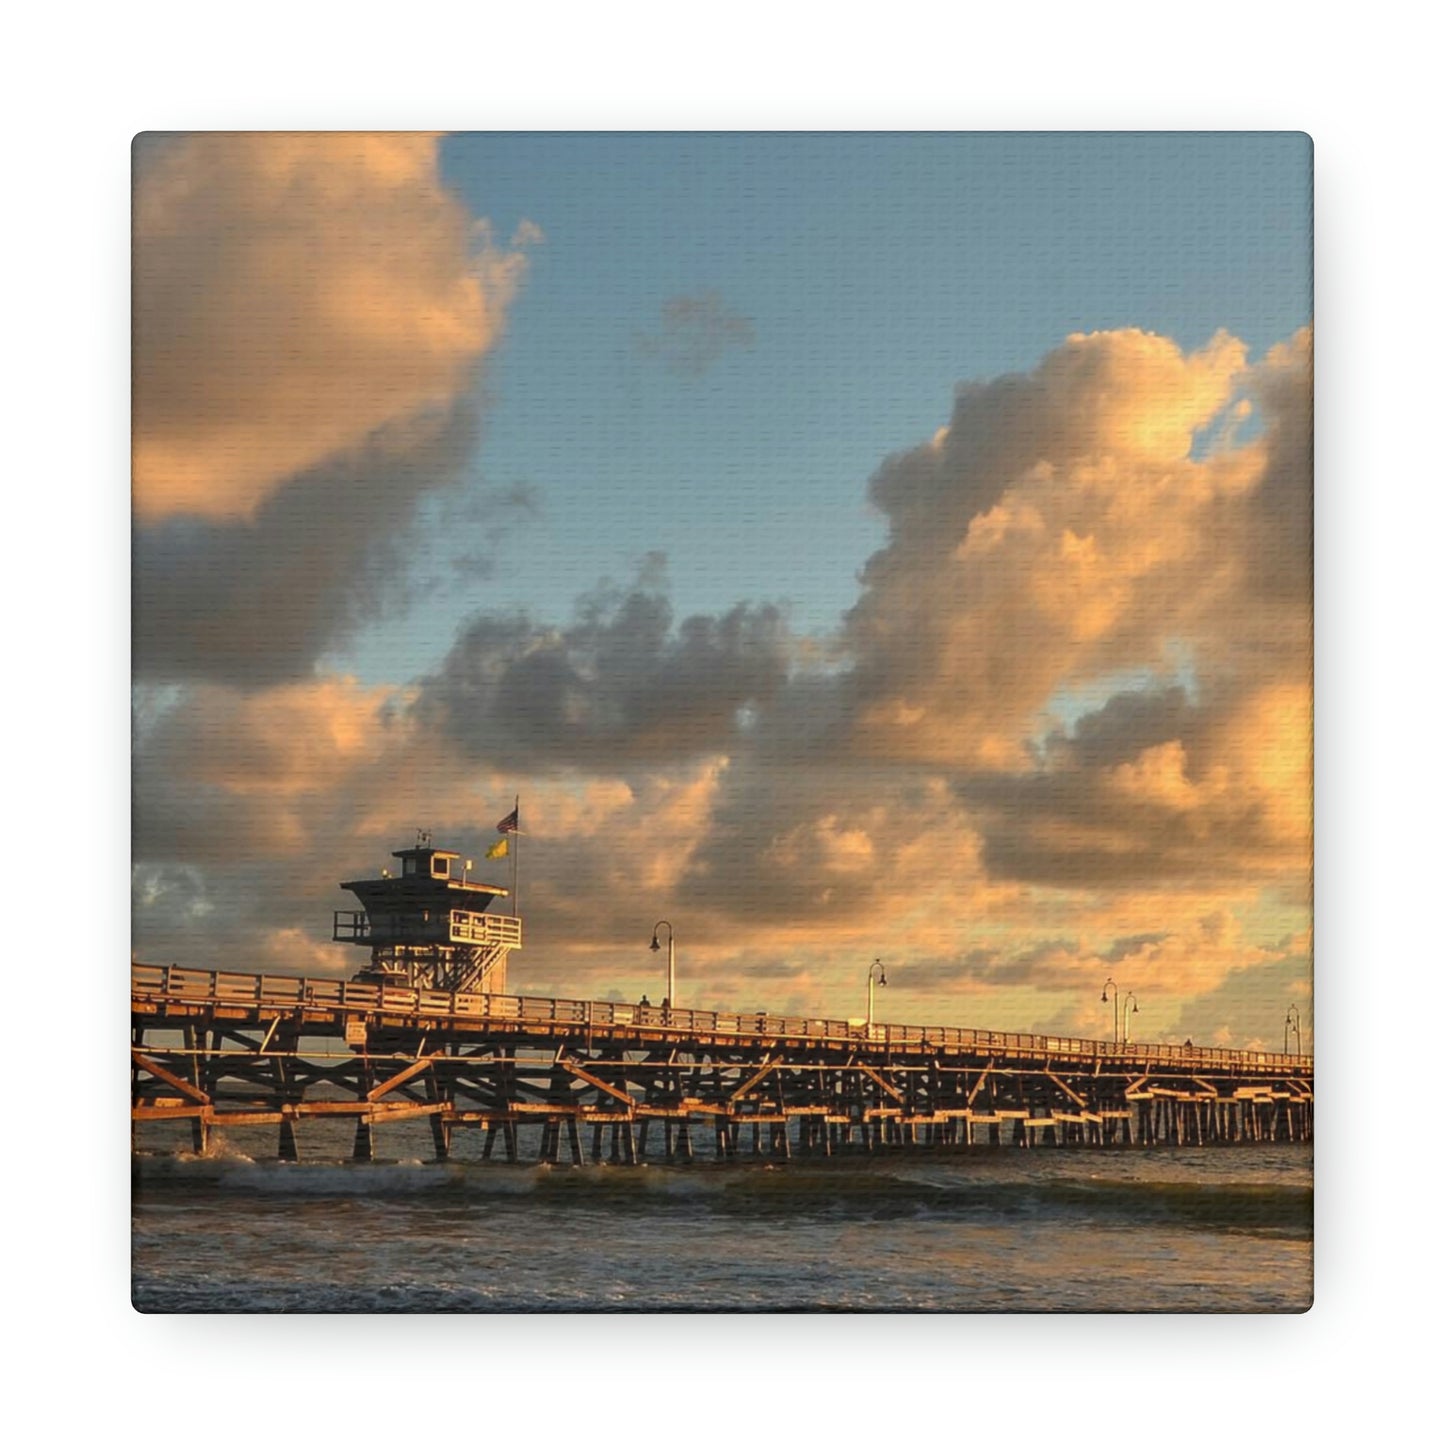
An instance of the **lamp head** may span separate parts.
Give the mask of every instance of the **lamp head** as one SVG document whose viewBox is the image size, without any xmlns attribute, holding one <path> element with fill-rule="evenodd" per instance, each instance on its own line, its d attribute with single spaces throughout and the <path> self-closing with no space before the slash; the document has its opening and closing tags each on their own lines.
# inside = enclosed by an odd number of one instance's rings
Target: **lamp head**
<svg viewBox="0 0 1445 1445">
<path fill-rule="evenodd" d="M 1132 1012 L 1136 1013 L 1140 1010 L 1136 1000 L 1134 1004 Z"/>
<path fill-rule="evenodd" d="M 1107 984 L 1101 994 L 1101 1001 L 1108 1002 Z"/>
<path fill-rule="evenodd" d="M 656 932 L 655 930 L 651 940 L 650 947 L 651 951 L 660 951 L 660 943 Z"/>
</svg>

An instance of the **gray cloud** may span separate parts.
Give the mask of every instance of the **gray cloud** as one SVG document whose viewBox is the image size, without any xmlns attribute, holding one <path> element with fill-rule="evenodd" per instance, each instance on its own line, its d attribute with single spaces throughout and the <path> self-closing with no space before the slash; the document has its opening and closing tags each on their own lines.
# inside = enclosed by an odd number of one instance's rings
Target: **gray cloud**
<svg viewBox="0 0 1445 1445">
<path fill-rule="evenodd" d="M 1165 942 L 1170 936 L 1166 933 L 1155 932 L 1133 935 L 1118 939 L 1099 955 L 1108 962 L 1117 963 L 1127 957 L 1137 954 L 1145 948 Z"/>
<path fill-rule="evenodd" d="M 721 617 L 691 616 L 674 627 L 671 604 L 658 592 L 643 584 L 628 593 L 608 588 L 584 602 L 570 628 L 547 627 L 524 617 L 480 616 L 465 626 L 439 671 L 423 681 L 417 710 L 475 755 L 499 766 L 616 768 L 631 763 L 659 764 L 732 745 L 740 733 L 739 709 L 765 704 L 783 684 L 788 668 L 788 639 L 783 617 L 776 607 L 740 604 Z"/>
<path fill-rule="evenodd" d="M 1299 1043 L 1307 1054 L 1313 1052 L 1312 959 L 1301 951 L 1226 978 L 1216 989 L 1185 1000 L 1167 1037 L 1175 1041 L 1191 1037 L 1196 1044 L 1212 1044 L 1284 1052 L 1286 1014 L 1291 1004 L 1296 1005 L 1302 1014 Z M 1291 1052 L 1298 1046 L 1292 1027 L 1288 1038 Z"/>
<path fill-rule="evenodd" d="M 455 482 L 475 443 L 477 408 L 465 402 L 440 415 L 381 430 L 363 450 L 329 461 L 297 477 L 261 501 L 252 519 L 216 520 L 176 516 L 134 529 L 134 676 L 145 681 L 209 680 L 256 688 L 308 676 L 318 656 L 339 644 L 398 591 L 405 561 L 405 545 L 418 498 L 427 490 Z"/>
<path fill-rule="evenodd" d="M 727 310 L 720 295 L 714 291 L 705 291 L 694 295 L 677 295 L 663 303 L 658 332 L 638 335 L 635 344 L 641 354 L 661 360 L 670 371 L 693 378 L 700 376 L 713 366 L 729 348 L 738 347 L 751 350 L 754 340 L 754 328 L 747 318 Z"/>
<path fill-rule="evenodd" d="M 1247 802 L 1238 811 L 1221 811 L 1202 833 L 1168 805 L 1121 801 L 1098 776 L 1078 771 L 1060 774 L 975 777 L 960 785 L 960 795 L 970 807 L 983 838 L 983 861 L 990 877 L 1072 890 L 1143 890 L 1187 883 L 1198 887 L 1238 884 L 1258 875 L 1258 866 L 1268 863 L 1273 841 L 1257 808 Z"/>
<path fill-rule="evenodd" d="M 1112 768 L 1133 758 L 1146 749 L 1175 739 L 1193 743 L 1201 730 L 1201 714 L 1181 685 L 1162 688 L 1117 693 L 1100 708 L 1079 718 L 1068 735 L 1055 731 L 1045 745 L 1045 756 L 1065 754 L 1070 763 L 1088 770 Z"/>
<path fill-rule="evenodd" d="M 1254 374 L 1250 390 L 1258 402 L 1267 433 L 1268 462 L 1259 484 L 1249 495 L 1245 526 L 1250 583 L 1256 596 L 1297 610 L 1310 606 L 1313 580 L 1313 332 L 1303 332 L 1291 342 L 1274 349 Z"/>
</svg>

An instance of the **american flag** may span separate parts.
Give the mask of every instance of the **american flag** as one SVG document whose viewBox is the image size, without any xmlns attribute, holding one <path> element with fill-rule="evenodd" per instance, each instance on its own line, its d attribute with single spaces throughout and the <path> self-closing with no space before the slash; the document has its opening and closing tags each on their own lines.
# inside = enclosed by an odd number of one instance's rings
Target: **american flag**
<svg viewBox="0 0 1445 1445">
<path fill-rule="evenodd" d="M 497 823 L 496 828 L 500 834 L 516 833 L 519 829 L 519 807 L 515 807 L 509 814 Z"/>
</svg>

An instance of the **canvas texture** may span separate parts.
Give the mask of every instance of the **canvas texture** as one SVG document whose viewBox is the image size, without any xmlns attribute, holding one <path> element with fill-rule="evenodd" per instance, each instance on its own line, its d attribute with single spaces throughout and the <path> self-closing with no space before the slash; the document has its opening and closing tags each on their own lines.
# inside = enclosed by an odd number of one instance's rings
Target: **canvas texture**
<svg viewBox="0 0 1445 1445">
<path fill-rule="evenodd" d="M 143 1312 L 1300 1312 L 1313 1303 L 1313 330 L 1311 141 L 1296 133 L 254 133 L 145 133 L 133 150 L 133 1304 Z"/>
</svg>

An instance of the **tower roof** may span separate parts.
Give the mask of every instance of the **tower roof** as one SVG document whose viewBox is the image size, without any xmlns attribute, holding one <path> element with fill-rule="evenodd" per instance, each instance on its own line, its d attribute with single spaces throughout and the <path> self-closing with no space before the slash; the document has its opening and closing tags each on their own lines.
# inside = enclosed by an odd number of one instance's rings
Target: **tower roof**
<svg viewBox="0 0 1445 1445">
<path fill-rule="evenodd" d="M 425 845 L 419 845 L 413 847 L 394 851 L 390 856 L 400 859 L 412 858 L 419 859 L 435 857 L 440 857 L 449 860 L 454 860 L 462 857 L 461 853 Z"/>
</svg>

